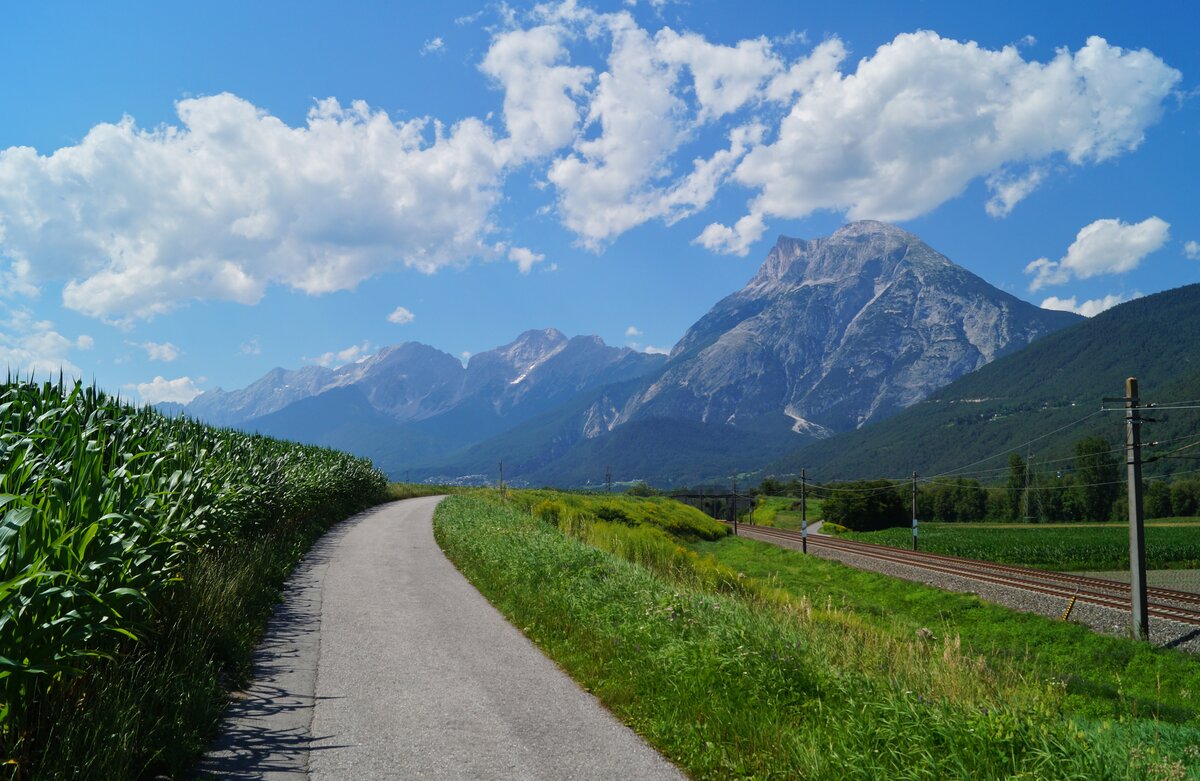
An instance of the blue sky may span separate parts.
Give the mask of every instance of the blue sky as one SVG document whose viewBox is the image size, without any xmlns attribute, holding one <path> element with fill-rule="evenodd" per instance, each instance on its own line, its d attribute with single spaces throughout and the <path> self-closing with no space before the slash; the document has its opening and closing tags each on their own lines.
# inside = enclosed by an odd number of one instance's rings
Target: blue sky
<svg viewBox="0 0 1200 781">
<path fill-rule="evenodd" d="M 1032 302 L 1093 312 L 1116 301 L 1200 280 L 1200 51 L 1193 38 L 1200 12 L 1190 3 L 1122 4 L 943 3 L 877 4 L 720 3 L 697 0 L 686 3 L 443 4 L 211 2 L 184 9 L 161 3 L 44 3 L 7 8 L 0 48 L 0 363 L 45 372 L 57 365 L 142 400 L 183 399 L 203 389 L 241 387 L 274 366 L 345 362 L 389 344 L 416 339 L 457 355 L 489 350 L 529 328 L 554 327 L 644 349 L 668 349 L 691 323 L 752 275 L 779 234 L 815 238 L 856 217 L 893 220 L 993 284 Z"/>
</svg>

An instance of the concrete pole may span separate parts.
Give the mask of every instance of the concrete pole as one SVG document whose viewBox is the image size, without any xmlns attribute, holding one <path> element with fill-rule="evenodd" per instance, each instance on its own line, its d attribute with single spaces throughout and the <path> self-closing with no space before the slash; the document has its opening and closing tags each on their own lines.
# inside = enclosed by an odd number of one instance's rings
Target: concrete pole
<svg viewBox="0 0 1200 781">
<path fill-rule="evenodd" d="M 912 472 L 912 550 L 917 552 L 918 546 L 918 532 L 917 509 L 917 471 Z"/>
<path fill-rule="evenodd" d="M 1127 378 L 1125 399 L 1126 405 L 1126 450 L 1128 485 L 1131 592 L 1131 618 L 1134 637 L 1139 640 L 1149 640 L 1149 619 L 1146 607 L 1147 591 L 1145 564 L 1145 540 L 1142 489 L 1139 396 L 1137 378 Z"/>
<path fill-rule="evenodd" d="M 807 526 L 806 503 L 806 473 L 803 468 L 800 473 L 801 483 L 801 503 L 802 525 L 802 552 L 807 553 Z"/>
</svg>

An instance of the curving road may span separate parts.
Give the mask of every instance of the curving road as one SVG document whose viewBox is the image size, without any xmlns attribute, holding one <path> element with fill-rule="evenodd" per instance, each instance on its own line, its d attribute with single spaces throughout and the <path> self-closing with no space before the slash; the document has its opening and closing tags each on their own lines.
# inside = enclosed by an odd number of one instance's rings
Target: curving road
<svg viewBox="0 0 1200 781">
<path fill-rule="evenodd" d="M 321 539 L 293 576 L 256 658 L 254 684 L 231 705 L 218 740 L 199 768 L 201 775 L 238 779 L 682 779 L 682 775 L 566 676 L 492 607 L 447 560 L 433 540 L 431 520 L 439 498 L 421 498 L 381 506 L 346 521 Z"/>
</svg>

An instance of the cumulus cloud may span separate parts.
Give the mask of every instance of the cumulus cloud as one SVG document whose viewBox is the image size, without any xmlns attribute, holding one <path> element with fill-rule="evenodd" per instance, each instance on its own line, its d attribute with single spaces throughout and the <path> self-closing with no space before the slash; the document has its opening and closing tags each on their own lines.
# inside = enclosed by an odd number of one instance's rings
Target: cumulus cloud
<svg viewBox="0 0 1200 781">
<path fill-rule="evenodd" d="M 259 337 L 255 337 L 240 345 L 238 355 L 249 356 L 256 356 L 261 355 L 262 349 Z"/>
<path fill-rule="evenodd" d="M 524 247 L 512 247 L 508 253 L 508 259 L 517 265 L 521 274 L 529 274 L 535 264 L 542 262 L 545 258 L 544 254 L 536 253 Z"/>
<path fill-rule="evenodd" d="M 1025 273 L 1034 277 L 1029 284 L 1030 291 L 1036 291 L 1045 286 L 1065 283 L 1073 278 L 1084 279 L 1098 275 L 1123 273 L 1135 269 L 1147 255 L 1161 248 L 1169 239 L 1169 224 L 1158 217 L 1151 217 L 1139 223 L 1127 224 L 1115 219 L 1100 219 L 1082 228 L 1062 259 L 1053 262 L 1046 258 L 1035 259 L 1026 266 Z"/>
<path fill-rule="evenodd" d="M 182 355 L 182 351 L 177 346 L 170 342 L 158 343 L 151 341 L 140 343 L 128 342 L 132 346 L 139 347 L 145 351 L 149 360 L 167 362 L 172 362 Z"/>
<path fill-rule="evenodd" d="M 643 332 L 639 330 L 636 326 L 631 325 L 626 328 L 625 335 L 627 339 L 635 338 L 642 335 Z"/>
<path fill-rule="evenodd" d="M 441 37 L 436 37 L 425 42 L 421 48 L 420 53 L 423 55 L 443 51 L 445 43 Z"/>
<path fill-rule="evenodd" d="M 670 348 L 659 347 L 650 345 L 646 345 L 641 351 L 648 354 L 666 355 L 670 355 Z"/>
<path fill-rule="evenodd" d="M 590 68 L 565 64 L 569 54 L 564 42 L 569 33 L 560 25 L 542 25 L 531 29 L 508 30 L 496 35 L 480 67 L 483 72 L 494 80 L 504 91 L 503 113 L 509 136 L 505 143 L 513 157 L 524 159 L 544 155 L 571 142 L 580 119 L 580 109 L 572 96 L 580 94 L 593 75 Z"/>
<path fill-rule="evenodd" d="M 1143 293 L 1135 292 L 1128 296 L 1117 294 L 1111 294 L 1099 299 L 1086 300 L 1078 304 L 1076 297 L 1062 298 L 1052 296 L 1045 299 L 1041 304 L 1041 308 L 1053 310 L 1073 312 L 1088 317 L 1092 317 L 1118 304 L 1131 300 L 1142 297 Z"/>
<path fill-rule="evenodd" d="M 715 252 L 744 256 L 748 254 L 750 246 L 761 238 L 766 229 L 762 213 L 751 213 L 738 220 L 732 228 L 719 223 L 710 223 L 693 242 Z"/>
<path fill-rule="evenodd" d="M 396 324 L 405 324 L 410 323 L 415 319 L 415 315 L 409 310 L 403 306 L 399 306 L 389 314 L 387 318 L 388 322 Z"/>
<path fill-rule="evenodd" d="M 73 377 L 81 377 L 81 370 L 70 359 L 70 353 L 74 350 L 85 351 L 94 348 L 94 339 L 88 335 L 81 335 L 72 340 L 60 333 L 50 321 L 38 319 L 29 309 L 22 307 L 5 308 L 0 304 L 0 369 L 24 375 L 32 374 L 44 377 L 62 372 Z"/>
<path fill-rule="evenodd" d="M 830 58 L 824 71 L 815 72 L 779 126 L 776 139 L 749 152 L 733 176 L 738 182 L 759 190 L 750 211 L 785 217 L 802 217 L 818 209 L 844 210 L 851 219 L 905 220 L 925 213 L 961 193 L 972 180 L 1006 170 L 1006 174 L 989 179 L 994 192 L 992 211 L 1001 214 L 1040 181 L 1036 174 L 1011 169 L 1054 156 L 1075 165 L 1103 161 L 1140 145 L 1146 128 L 1160 117 L 1162 102 L 1182 76 L 1147 50 L 1127 51 L 1094 36 L 1076 53 L 1062 48 L 1049 63 L 1024 60 L 1015 46 L 996 51 L 923 31 L 900 35 L 857 64 L 854 73 L 842 74 Z"/>
<path fill-rule="evenodd" d="M 62 299 L 68 307 L 90 315 L 109 318 L 150 317 L 192 299 L 220 299 L 255 304 L 273 282 L 312 294 L 351 288 L 372 275 L 402 263 L 426 272 L 488 251 L 481 238 L 490 231 L 489 214 L 497 200 L 501 158 L 491 131 L 478 119 L 465 119 L 451 128 L 423 119 L 398 122 L 358 101 L 346 108 L 333 99 L 317 102 L 303 127 L 293 128 L 237 96 L 224 94 L 178 102 L 180 125 L 144 130 L 129 117 L 118 123 L 97 125 L 77 144 L 44 156 L 24 146 L 0 151 L 0 255 L 10 258 L 12 272 L 31 285 L 48 279 L 67 280 Z"/>
<path fill-rule="evenodd" d="M 336 368 L 368 357 L 371 353 L 371 346 L 369 342 L 364 342 L 359 345 L 353 345 L 339 351 L 326 352 L 315 358 L 305 358 L 305 360 L 327 368 Z"/>
<path fill-rule="evenodd" d="M 190 377 L 185 376 L 170 380 L 158 375 L 149 382 L 124 386 L 136 390 L 143 404 L 148 405 L 169 402 L 187 404 L 202 392 Z"/>
<path fill-rule="evenodd" d="M 1194 240 L 1189 240 L 1184 246 L 1184 254 L 1189 259 L 1196 260 L 1200 260 L 1200 243 Z"/>
<path fill-rule="evenodd" d="M 1007 217 L 1018 203 L 1034 191 L 1045 178 L 1045 172 L 1039 168 L 1032 168 L 1021 175 L 1013 176 L 1003 172 L 996 172 L 988 177 L 987 186 L 993 194 L 984 206 L 990 216 L 998 218 Z"/>
<path fill-rule="evenodd" d="M 141 129 L 132 118 L 96 125 L 78 143 L 45 155 L 25 146 L 0 150 L 0 288 L 33 292 L 44 283 L 64 284 L 63 303 L 76 311 L 118 322 L 149 318 L 199 298 L 255 304 L 272 284 L 314 294 L 352 288 L 373 275 L 405 265 L 426 272 L 475 258 L 502 258 L 495 212 L 512 171 L 525 169 L 551 197 L 550 212 L 586 246 L 597 250 L 648 220 L 671 224 L 705 210 L 723 190 L 739 185 L 751 193 L 745 216 L 730 225 L 712 221 L 695 241 L 715 251 L 745 256 L 772 218 L 799 218 L 824 209 L 856 218 L 902 220 L 926 214 L 981 179 L 991 192 L 983 208 L 1001 219 L 1059 170 L 1106 161 L 1137 147 L 1182 76 L 1150 51 L 1122 49 L 1094 36 L 1075 52 L 1062 47 L 1046 63 L 1026 58 L 1017 44 L 993 50 L 924 31 L 899 35 L 856 63 L 836 36 L 797 53 L 761 35 L 724 45 L 695 32 L 643 28 L 629 11 L 599 12 L 569 0 L 518 11 L 504 4 L 478 69 L 501 93 L 502 111 L 445 125 L 430 117 L 397 121 L 359 101 L 345 107 L 333 98 L 316 102 L 303 125 L 293 127 L 236 95 L 224 94 L 179 101 L 177 124 Z M 440 52 L 445 43 L 435 37 L 425 47 Z"/>
<path fill-rule="evenodd" d="M 707 206 L 746 152 L 760 141 L 765 128 L 758 122 L 743 122 L 730 130 L 728 147 L 692 159 L 690 168 L 670 159 L 699 129 L 748 105 L 761 103 L 767 80 L 783 68 L 766 38 L 749 40 L 730 46 L 712 44 L 700 36 L 664 28 L 654 35 L 638 25 L 628 13 L 598 14 L 566 4 L 557 8 L 556 20 L 580 25 L 591 41 L 610 41 L 606 65 L 588 99 L 584 132 L 574 141 L 570 153 L 553 160 L 546 177 L 556 188 L 559 218 L 585 245 L 597 249 L 623 233 L 650 220 L 661 219 L 670 224 Z"/>
</svg>

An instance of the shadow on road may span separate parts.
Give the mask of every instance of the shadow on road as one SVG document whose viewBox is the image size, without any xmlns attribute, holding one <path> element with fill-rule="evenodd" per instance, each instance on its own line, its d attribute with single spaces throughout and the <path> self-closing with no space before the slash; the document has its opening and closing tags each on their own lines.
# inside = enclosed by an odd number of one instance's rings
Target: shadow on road
<svg viewBox="0 0 1200 781">
<path fill-rule="evenodd" d="M 263 639 L 253 655 L 253 680 L 247 691 L 234 693 L 223 717 L 219 735 L 196 768 L 195 777 L 243 780 L 307 778 L 309 753 L 342 747 L 331 743 L 314 746 L 332 736 L 313 736 L 310 731 L 316 702 L 315 687 L 320 645 L 323 574 L 342 538 L 355 523 L 375 511 L 368 511 L 333 527 L 310 550 L 285 585 L 283 601 L 277 604 Z"/>
</svg>

